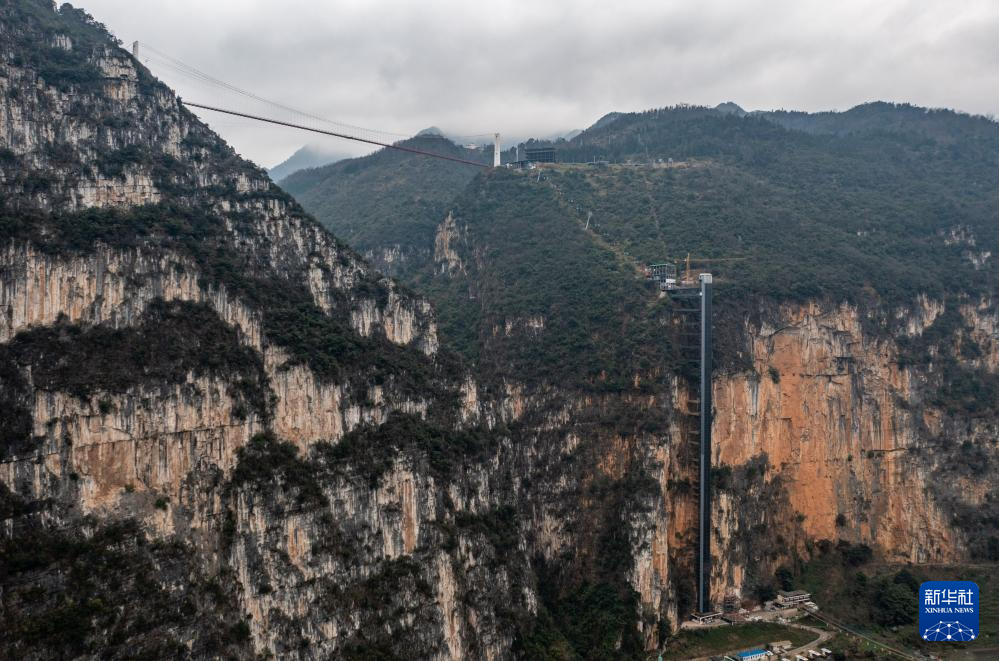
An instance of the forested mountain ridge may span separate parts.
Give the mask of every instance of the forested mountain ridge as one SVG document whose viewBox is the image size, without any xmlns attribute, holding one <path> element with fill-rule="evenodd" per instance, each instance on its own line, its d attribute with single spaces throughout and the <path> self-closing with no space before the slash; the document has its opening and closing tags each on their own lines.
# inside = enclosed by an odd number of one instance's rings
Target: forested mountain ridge
<svg viewBox="0 0 999 661">
<path fill-rule="evenodd" d="M 612 113 L 570 141 L 551 143 L 564 162 L 614 161 L 608 165 L 561 165 L 531 175 L 554 192 L 558 206 L 524 206 L 521 187 L 504 199 L 496 175 L 467 173 L 451 180 L 435 175 L 428 179 L 441 220 L 451 211 L 450 233 L 463 226 L 462 202 L 476 201 L 475 216 L 486 219 L 485 190 L 498 213 L 508 213 L 505 203 L 516 204 L 523 228 L 550 229 L 565 219 L 624 258 L 624 269 L 636 273 L 642 264 L 692 255 L 722 261 L 708 262 L 719 281 L 718 296 L 735 306 L 720 321 L 740 324 L 749 300 L 772 303 L 817 301 L 862 306 L 864 325 L 889 335 L 898 332 L 899 311 L 913 307 L 921 297 L 986 305 L 995 288 L 996 266 L 991 256 L 999 247 L 999 187 L 999 124 L 985 118 L 876 102 L 841 113 L 754 113 L 741 115 L 705 108 L 670 108 L 637 113 Z M 335 232 L 363 224 L 363 246 L 371 253 L 419 248 L 422 259 L 410 260 L 404 274 L 409 283 L 433 283 L 426 221 L 416 225 L 393 213 L 373 221 L 348 209 L 330 216 L 324 193 L 303 183 L 296 192 Z M 529 232 L 511 232 L 506 221 L 483 228 L 509 244 L 510 267 L 537 271 L 558 257 L 577 258 L 569 247 L 539 255 Z M 390 205 L 410 197 L 370 189 L 361 181 L 350 179 L 352 197 L 360 204 Z M 503 282 L 509 297 L 523 285 L 535 297 L 545 283 L 510 275 Z M 453 165 L 427 162 L 424 169 L 453 171 Z M 732 346 L 722 358 L 732 364 L 740 351 Z M 323 186 L 337 186 L 338 176 L 331 172 Z M 360 159 L 355 167 L 376 168 L 374 161 Z M 450 305 L 440 307 L 445 315 L 456 314 Z M 395 168 L 408 181 L 407 168 Z M 786 126 L 809 126 L 808 132 Z"/>
<path fill-rule="evenodd" d="M 628 216 L 628 227 L 607 238 L 644 261 L 681 256 L 687 249 L 698 257 L 747 257 L 737 284 L 776 298 L 828 296 L 834 299 L 858 300 L 860 285 L 875 283 L 874 290 L 903 303 L 915 293 L 939 295 L 955 281 L 962 288 L 992 289 L 995 269 L 966 243 L 972 239 L 987 251 L 999 241 L 995 220 L 999 171 L 999 124 L 986 118 L 888 103 L 871 103 L 840 113 L 755 112 L 742 116 L 707 108 L 681 107 L 634 113 L 613 113 L 571 140 L 553 144 L 562 162 L 606 161 L 637 164 L 673 159 L 677 168 L 617 169 L 601 180 L 601 168 L 560 170 L 551 176 L 564 177 L 574 193 L 602 196 L 629 207 L 601 209 L 592 220 L 610 230 L 614 217 Z M 368 217 L 348 209 L 336 214 L 325 213 L 331 198 L 305 179 L 287 184 L 334 231 Z M 427 240 L 414 225 L 391 220 L 396 213 L 364 226 L 363 248 L 384 247 L 378 237 L 424 245 Z M 427 184 L 436 200 L 455 199 L 474 172 L 452 179 L 431 175 Z M 350 180 L 360 204 L 389 204 L 394 195 L 377 194 L 361 181 Z M 660 221 L 658 230 L 652 225 L 657 203 L 680 229 Z M 452 170 L 452 164 L 426 163 L 427 170 Z M 335 186 L 341 178 L 332 169 L 323 186 Z M 370 169 L 375 162 L 360 158 L 353 168 Z M 690 201 L 708 200 L 693 210 Z M 409 167 L 398 170 L 408 180 Z M 663 226 L 675 234 L 664 238 Z M 403 223 L 413 232 L 398 232 Z"/>
<path fill-rule="evenodd" d="M 884 102 L 869 102 L 843 112 L 823 112 L 809 113 L 789 111 L 759 111 L 752 113 L 786 127 L 816 133 L 854 134 L 891 132 L 908 133 L 920 133 L 944 143 L 983 141 L 976 144 L 965 144 L 963 148 L 987 147 L 996 144 L 995 119 L 991 117 L 976 116 L 944 108 L 928 108 L 907 104 L 899 104 Z"/>
<path fill-rule="evenodd" d="M 381 150 L 369 156 L 342 161 L 323 167 L 301 170 L 281 181 L 282 187 L 311 208 L 317 217 L 341 219 L 336 233 L 368 257 L 381 271 L 395 275 L 410 269 L 414 260 L 425 262 L 432 256 L 434 230 L 452 198 L 475 175 L 475 168 L 453 162 L 433 160 L 396 150 Z M 481 151 L 462 148 L 440 135 L 428 133 L 400 142 L 402 146 L 484 163 L 488 162 L 488 156 Z"/>
<path fill-rule="evenodd" d="M 613 202 L 643 204 L 639 183 L 648 178 L 649 195 L 645 205 L 630 209 L 634 223 L 613 238 L 643 259 L 654 259 L 663 245 L 673 258 L 687 250 L 700 257 L 747 257 L 746 262 L 719 267 L 739 270 L 731 285 L 780 300 L 789 297 L 858 301 L 866 286 L 893 304 L 907 304 L 919 293 L 935 296 L 957 289 L 980 294 L 994 289 L 994 264 L 980 257 L 999 242 L 996 227 L 999 125 L 988 119 L 886 104 L 870 104 L 841 114 L 794 115 L 771 113 L 741 117 L 705 109 L 684 108 L 625 115 L 599 129 L 585 133 L 563 148 L 565 160 L 599 158 L 640 162 L 656 157 L 691 164 L 682 171 L 627 172 L 634 196 L 614 195 Z M 676 223 L 668 240 L 648 220 L 659 210 Z M 813 133 L 786 129 L 774 121 L 812 127 Z M 599 176 L 571 173 L 574 180 L 599 180 Z M 818 127 L 839 125 L 835 133 Z"/>
</svg>

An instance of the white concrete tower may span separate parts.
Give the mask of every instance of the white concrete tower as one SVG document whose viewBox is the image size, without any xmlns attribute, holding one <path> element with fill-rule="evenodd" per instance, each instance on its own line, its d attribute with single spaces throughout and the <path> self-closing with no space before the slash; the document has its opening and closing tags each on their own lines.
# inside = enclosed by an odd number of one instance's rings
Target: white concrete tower
<svg viewBox="0 0 999 661">
<path fill-rule="evenodd" d="M 133 42 L 132 47 L 132 53 L 134 58 L 137 59 L 139 58 L 139 41 L 137 40 Z"/>
<path fill-rule="evenodd" d="M 501 164 L 501 153 L 500 134 L 495 132 L 494 137 L 494 152 L 493 167 L 499 167 Z"/>
</svg>

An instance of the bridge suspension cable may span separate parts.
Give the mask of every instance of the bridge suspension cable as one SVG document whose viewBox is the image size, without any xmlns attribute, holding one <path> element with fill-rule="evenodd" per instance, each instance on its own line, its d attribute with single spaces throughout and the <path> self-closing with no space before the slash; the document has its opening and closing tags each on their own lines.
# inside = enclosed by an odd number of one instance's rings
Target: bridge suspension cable
<svg viewBox="0 0 999 661">
<path fill-rule="evenodd" d="M 483 168 L 490 167 L 486 164 L 443 154 L 434 153 L 397 144 L 389 143 L 311 127 L 246 113 L 186 101 L 182 101 L 184 105 L 255 120 L 341 138 L 379 146 L 390 149 L 421 155 Z"/>
<path fill-rule="evenodd" d="M 182 101 L 188 106 L 298 129 L 382 147 L 479 167 L 489 167 L 485 164 L 454 156 L 436 153 L 396 144 L 398 138 L 410 138 L 411 134 L 393 133 L 339 122 L 271 100 L 217 78 L 197 68 L 167 54 L 143 42 L 135 41 L 133 45 L 133 55 L 140 60 L 140 45 L 143 60 L 148 64 L 151 56 L 156 63 L 206 86 L 235 94 L 247 99 L 258 102 L 313 122 L 329 125 L 337 130 L 330 130 L 307 125 L 303 122 L 294 122 L 218 106 Z M 453 136 L 459 138 L 479 137 L 493 134 L 478 134 L 473 136 Z"/>
<path fill-rule="evenodd" d="M 151 58 L 158 64 L 199 83 L 226 91 L 307 119 L 336 127 L 349 132 L 369 134 L 369 137 L 386 136 L 393 138 L 409 138 L 412 134 L 396 133 L 354 125 L 337 121 L 266 98 L 215 77 L 199 69 L 165 53 L 144 42 L 136 41 L 133 45 L 133 53 L 137 54 L 141 52 L 143 60 L 148 64 Z"/>
</svg>

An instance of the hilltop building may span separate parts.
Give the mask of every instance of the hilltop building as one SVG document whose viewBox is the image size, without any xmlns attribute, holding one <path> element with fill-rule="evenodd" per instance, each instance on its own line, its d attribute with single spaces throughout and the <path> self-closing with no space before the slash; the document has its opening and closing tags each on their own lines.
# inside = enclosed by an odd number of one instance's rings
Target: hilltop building
<svg viewBox="0 0 999 661">
<path fill-rule="evenodd" d="M 539 163 L 553 163 L 557 162 L 556 152 L 555 147 L 525 147 L 525 160 L 530 162 Z"/>
</svg>

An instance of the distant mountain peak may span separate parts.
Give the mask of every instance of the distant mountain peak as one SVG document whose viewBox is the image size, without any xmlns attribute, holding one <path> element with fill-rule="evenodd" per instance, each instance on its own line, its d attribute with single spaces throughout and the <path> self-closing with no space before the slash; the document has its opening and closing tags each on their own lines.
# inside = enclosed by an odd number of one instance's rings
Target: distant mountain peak
<svg viewBox="0 0 999 661">
<path fill-rule="evenodd" d="M 748 114 L 740 105 L 730 101 L 718 104 L 714 109 L 725 114 L 733 114 L 741 117 Z"/>
<path fill-rule="evenodd" d="M 443 130 L 435 126 L 431 126 L 420 131 L 416 134 L 417 137 L 422 136 L 436 136 L 445 137 Z"/>
<path fill-rule="evenodd" d="M 347 153 L 325 145 L 312 143 L 305 145 L 299 149 L 283 162 L 269 169 L 268 174 L 273 182 L 277 182 L 302 169 L 318 167 L 352 157 Z"/>
<path fill-rule="evenodd" d="M 600 128 L 605 126 L 613 122 L 624 115 L 624 113 L 618 112 L 609 112 L 596 121 L 588 130 Z"/>
</svg>

